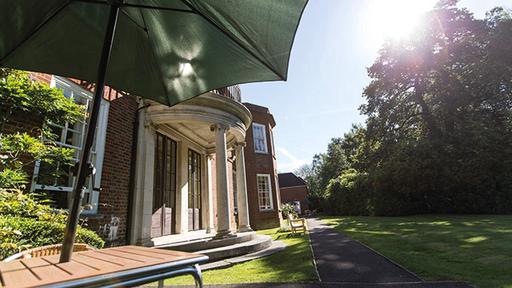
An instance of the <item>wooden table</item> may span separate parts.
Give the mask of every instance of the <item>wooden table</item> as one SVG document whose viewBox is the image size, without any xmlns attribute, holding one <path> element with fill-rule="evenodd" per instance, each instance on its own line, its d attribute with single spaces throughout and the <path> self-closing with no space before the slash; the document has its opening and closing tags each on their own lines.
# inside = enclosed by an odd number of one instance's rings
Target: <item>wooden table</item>
<svg viewBox="0 0 512 288">
<path fill-rule="evenodd" d="M 0 262 L 1 287 L 121 287 L 134 286 L 165 279 L 173 276 L 189 274 L 194 277 L 197 286 L 202 287 L 202 278 L 199 264 L 207 261 L 209 257 L 199 254 L 143 247 L 137 246 L 124 246 L 98 250 L 73 253 L 71 262 L 59 263 L 59 255 L 17 260 L 9 262 Z"/>
</svg>

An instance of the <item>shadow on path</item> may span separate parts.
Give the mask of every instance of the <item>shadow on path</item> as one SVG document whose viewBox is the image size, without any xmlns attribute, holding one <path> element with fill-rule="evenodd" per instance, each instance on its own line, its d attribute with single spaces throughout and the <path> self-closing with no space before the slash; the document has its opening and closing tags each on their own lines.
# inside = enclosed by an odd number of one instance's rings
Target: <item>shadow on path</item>
<svg viewBox="0 0 512 288">
<path fill-rule="evenodd" d="M 422 281 L 419 277 L 394 263 L 358 242 L 322 223 L 320 219 L 310 218 L 308 222 L 310 237 L 318 272 L 322 282 L 341 282 L 364 283 L 387 283 L 420 282 Z"/>
</svg>

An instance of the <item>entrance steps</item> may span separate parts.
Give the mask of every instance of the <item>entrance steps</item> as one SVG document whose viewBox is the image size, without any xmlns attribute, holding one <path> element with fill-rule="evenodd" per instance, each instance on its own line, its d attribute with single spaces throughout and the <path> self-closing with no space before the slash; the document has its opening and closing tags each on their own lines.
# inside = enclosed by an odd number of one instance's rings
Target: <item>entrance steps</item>
<svg viewBox="0 0 512 288">
<path fill-rule="evenodd" d="M 257 252 L 269 248 L 272 244 L 272 237 L 264 235 L 259 235 L 254 232 L 245 232 L 243 233 L 238 233 L 236 237 L 221 239 L 206 238 L 162 245 L 155 246 L 155 248 L 181 251 L 188 252 L 195 252 L 209 256 L 209 262 L 212 262 L 220 260 L 239 256 Z"/>
</svg>

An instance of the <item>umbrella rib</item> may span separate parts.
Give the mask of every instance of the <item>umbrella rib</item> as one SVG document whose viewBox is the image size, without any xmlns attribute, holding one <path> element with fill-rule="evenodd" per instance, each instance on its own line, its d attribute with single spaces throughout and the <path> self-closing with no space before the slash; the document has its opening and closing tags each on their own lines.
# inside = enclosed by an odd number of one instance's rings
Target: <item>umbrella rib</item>
<svg viewBox="0 0 512 288">
<path fill-rule="evenodd" d="M 151 46 L 151 52 L 154 59 L 154 60 L 158 62 L 158 60 L 154 52 L 154 45 L 151 37 L 149 33 L 149 31 L 142 9 L 138 9 L 141 16 L 144 26 L 144 30 L 147 34 L 148 40 Z M 158 69 L 158 73 L 161 79 L 162 87 L 164 91 L 166 98 L 168 102 L 168 106 L 171 106 L 171 102 L 167 89 L 164 84 L 164 77 L 159 67 Z"/>
<path fill-rule="evenodd" d="M 123 4 L 123 6 L 127 7 L 131 7 L 145 9 L 164 10 L 171 11 L 188 13 L 195 14 L 197 14 L 197 12 L 193 10 L 189 10 L 176 8 L 164 7 L 155 6 L 136 4 Z"/>
<path fill-rule="evenodd" d="M 120 10 L 121 14 L 122 13 L 132 22 L 139 28 L 145 31 L 146 31 L 147 28 L 143 26 L 136 22 L 136 20 L 131 17 L 122 7 Z"/>
<path fill-rule="evenodd" d="M 65 8 L 71 3 L 71 1 L 67 1 L 66 3 L 59 8 L 52 14 L 46 19 L 36 28 L 26 37 L 21 41 L 12 49 L 1 59 L 0 58 L 0 63 L 1 63 L 6 60 L 9 56 L 31 38 L 40 30 L 51 20 Z"/>
<path fill-rule="evenodd" d="M 194 11 L 183 9 L 166 7 L 154 6 L 149 5 L 135 4 L 124 3 L 119 6 L 124 7 L 140 8 L 147 9 L 163 10 L 181 12 L 196 14 L 196 12 Z M 73 1 L 90 3 L 94 4 L 98 4 L 109 5 L 106 1 L 102 0 L 73 0 Z"/>
<path fill-rule="evenodd" d="M 216 23 L 208 17 L 199 11 L 197 10 L 191 5 L 185 1 L 183 0 L 179 0 L 188 7 L 198 15 L 200 16 L 212 25 L 242 48 L 257 60 L 264 65 L 276 75 L 283 80 L 287 79 L 278 72 L 275 69 L 275 68 L 270 65 L 249 49 L 234 36 L 228 31 L 226 31 Z"/>
</svg>

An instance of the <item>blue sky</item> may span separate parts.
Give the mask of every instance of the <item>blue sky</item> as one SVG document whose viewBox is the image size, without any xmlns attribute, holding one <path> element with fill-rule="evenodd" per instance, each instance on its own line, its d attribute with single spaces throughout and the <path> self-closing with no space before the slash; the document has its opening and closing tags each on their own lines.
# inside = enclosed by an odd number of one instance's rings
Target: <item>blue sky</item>
<svg viewBox="0 0 512 288">
<path fill-rule="evenodd" d="M 274 134 L 279 172 L 291 171 L 306 163 L 310 163 L 314 154 L 324 152 L 330 139 L 334 137 L 339 137 L 350 130 L 352 123 L 364 123 L 364 117 L 359 114 L 358 108 L 363 102 L 362 91 L 369 82 L 365 69 L 372 64 L 385 37 L 399 37 L 408 28 L 414 26 L 414 20 L 423 12 L 434 6 L 436 0 L 310 0 L 302 18 L 292 51 L 287 82 L 254 83 L 242 85 L 243 102 L 249 102 L 269 107 L 277 123 Z M 479 18 L 483 17 L 485 12 L 494 6 L 512 7 L 510 0 L 461 0 L 457 6 L 466 7 Z M 403 14 L 405 8 L 409 13 Z"/>
</svg>

